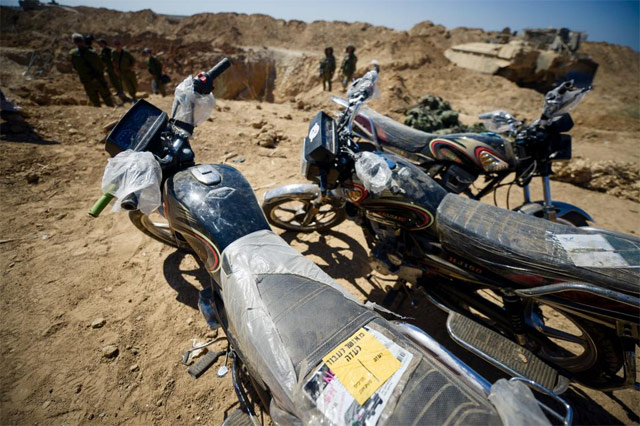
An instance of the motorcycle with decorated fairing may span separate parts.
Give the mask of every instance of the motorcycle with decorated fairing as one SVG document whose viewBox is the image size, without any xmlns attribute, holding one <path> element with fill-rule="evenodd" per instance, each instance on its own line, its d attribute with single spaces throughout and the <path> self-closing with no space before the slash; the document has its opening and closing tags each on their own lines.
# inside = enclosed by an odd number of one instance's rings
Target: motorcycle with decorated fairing
<svg viewBox="0 0 640 426">
<path fill-rule="evenodd" d="M 259 424 L 258 409 L 268 412 L 275 424 L 363 425 L 388 424 L 520 424 L 533 418 L 536 423 L 549 424 L 543 410 L 553 419 L 569 425 L 572 417 L 571 407 L 552 390 L 524 378 L 498 381 L 493 385 L 462 362 L 422 330 L 401 320 L 388 321 L 378 312 L 384 309 L 359 302 L 318 267 L 272 232 L 248 182 L 239 171 L 227 165 L 197 164 L 189 141 L 197 124 L 207 118 L 213 107 L 213 80 L 231 65 L 226 58 L 208 72 L 184 80 L 177 88 L 171 117 L 144 99 L 137 102 L 120 120 L 107 138 L 106 148 L 110 155 L 102 183 L 103 196 L 89 212 L 94 218 L 116 197 L 115 210 L 125 209 L 136 228 L 157 241 L 195 254 L 211 278 L 211 285 L 202 290 L 199 305 L 209 324 L 219 324 L 228 342 L 227 350 L 216 353 L 210 352 L 188 369 L 197 378 L 224 354 L 225 362 L 218 371 L 218 377 L 227 374 L 227 358 L 231 359 L 232 382 L 241 407 L 224 420 L 226 425 Z M 562 415 L 534 398 L 531 388 L 552 397 L 564 411 Z"/>
<path fill-rule="evenodd" d="M 577 106 L 590 88 L 572 90 L 572 82 L 564 82 L 545 96 L 545 105 L 540 119 L 527 126 L 507 112 L 500 110 L 479 115 L 488 132 L 442 135 L 424 132 L 402 124 L 362 104 L 354 114 L 352 133 L 360 145 L 372 145 L 369 149 L 389 151 L 408 159 L 432 177 L 449 192 L 464 195 L 477 200 L 492 194 L 495 205 L 498 188 L 507 186 L 507 209 L 512 186 L 522 187 L 523 202 L 512 210 L 573 226 L 587 226 L 595 220 L 583 209 L 572 204 L 552 199 L 550 177 L 553 173 L 552 165 L 556 161 L 570 160 L 572 155 L 572 139 L 568 133 L 574 125 L 568 112 Z M 291 221 L 279 223 L 282 228 L 302 232 L 331 228 L 346 218 L 340 210 L 340 206 L 327 200 L 316 200 L 299 207 L 299 215 Z M 543 200 L 531 201 L 530 184 L 534 177 L 541 177 Z M 332 96 L 333 101 L 344 108 L 352 108 L 348 100 Z M 378 66 L 364 78 L 378 78 Z M 550 114 L 562 115 L 562 120 L 548 120 Z M 563 99 L 563 112 L 557 109 L 559 98 Z M 278 216 L 274 215 L 272 220 L 279 221 Z M 571 93 L 571 100 L 567 99 L 567 93 Z M 511 175 L 513 180 L 505 183 Z"/>
<path fill-rule="evenodd" d="M 392 305 L 395 297 L 419 289 L 436 305 L 448 312 L 447 329 L 452 338 L 464 347 L 514 376 L 525 377 L 554 389 L 566 378 L 601 391 L 635 386 L 635 352 L 638 341 L 640 302 L 640 240 L 632 236 L 590 227 L 577 227 L 491 206 L 447 191 L 443 176 L 433 178 L 412 160 L 360 140 L 354 130 L 360 107 L 376 93 L 377 71 L 373 70 L 351 86 L 344 111 L 336 120 L 322 112 L 313 119 L 303 143 L 302 164 L 303 176 L 315 183 L 288 185 L 270 190 L 264 196 L 263 209 L 271 225 L 294 231 L 326 231 L 347 217 L 360 226 L 371 251 L 370 262 L 373 270 L 399 278 L 384 302 Z M 537 158 L 554 156 L 548 152 L 562 152 L 570 140 L 562 133 L 571 127 L 571 119 L 567 111 L 578 103 L 586 91 L 563 84 L 546 96 L 544 113 L 540 120 L 521 131 L 525 168 L 538 169 Z M 478 146 L 479 162 L 486 149 Z M 553 220 L 553 207 L 547 211 Z"/>
</svg>

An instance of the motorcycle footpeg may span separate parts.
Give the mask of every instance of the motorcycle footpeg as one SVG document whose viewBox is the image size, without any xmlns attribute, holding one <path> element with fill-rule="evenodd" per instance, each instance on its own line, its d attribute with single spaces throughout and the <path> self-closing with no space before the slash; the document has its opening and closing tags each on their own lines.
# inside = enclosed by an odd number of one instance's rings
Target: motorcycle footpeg
<svg viewBox="0 0 640 426">
<path fill-rule="evenodd" d="M 189 367 L 187 371 L 190 375 L 196 379 L 200 377 L 205 372 L 216 362 L 219 357 L 226 353 L 225 351 L 215 352 L 209 351 L 199 360 Z"/>
<path fill-rule="evenodd" d="M 530 351 L 496 332 L 458 313 L 450 312 L 447 321 L 447 331 L 454 341 L 496 367 L 513 376 L 531 380 L 556 393 L 561 393 L 565 391 L 569 383 L 568 379 L 560 375 L 557 370 L 550 366 Z"/>
<path fill-rule="evenodd" d="M 253 422 L 250 415 L 242 409 L 238 408 L 229 415 L 224 421 L 222 425 L 225 426 L 254 426 Z"/>
</svg>

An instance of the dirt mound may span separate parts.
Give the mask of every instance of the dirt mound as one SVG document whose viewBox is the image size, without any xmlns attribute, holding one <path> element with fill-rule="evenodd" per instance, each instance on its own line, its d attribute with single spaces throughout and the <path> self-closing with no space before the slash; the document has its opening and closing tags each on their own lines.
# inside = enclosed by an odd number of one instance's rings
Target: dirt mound
<svg viewBox="0 0 640 426">
<path fill-rule="evenodd" d="M 441 53 L 452 44 L 486 40 L 487 33 L 476 29 L 451 29 L 424 22 L 405 32 L 358 23 L 282 21 L 261 15 L 199 15 L 182 19 L 157 15 L 149 11 L 123 13 L 101 9 L 48 7 L 37 12 L 0 8 L 0 83 L 3 93 L 25 109 L 0 116 L 0 196 L 7 207 L 0 216 L 2 317 L 0 331 L 2 360 L 0 418 L 4 423 L 219 424 L 238 406 L 229 374 L 221 380 L 214 375 L 222 360 L 206 375 L 194 382 L 178 360 L 194 339 L 213 338 L 197 310 L 198 291 L 211 282 L 192 256 L 167 248 L 136 231 L 123 214 L 104 213 L 99 220 L 89 219 L 86 212 L 97 196 L 106 159 L 104 133 L 126 109 L 86 107 L 87 98 L 69 65 L 70 33 L 77 31 L 111 39 L 118 36 L 138 59 L 137 70 L 142 90 L 149 90 L 147 72 L 139 50 L 150 46 L 160 57 L 175 85 L 187 75 L 207 68 L 224 56 L 231 57 L 236 65 L 216 83 L 217 111 L 195 131 L 192 145 L 200 163 L 229 162 L 248 179 L 260 199 L 266 189 L 300 181 L 300 143 L 307 130 L 309 119 L 319 108 L 335 111 L 318 78 L 318 64 L 324 44 L 333 44 L 337 54 L 348 41 L 357 45 L 359 75 L 373 58 L 380 60 L 382 97 L 370 106 L 398 118 L 427 92 L 447 99 L 465 124 L 475 123 L 478 112 L 504 108 L 522 118 L 535 119 L 540 112 L 542 96 L 499 77 L 478 74 L 453 66 Z M 587 158 L 623 158 L 638 162 L 637 137 L 640 118 L 634 111 L 638 90 L 637 53 L 595 43 L 596 54 L 612 63 L 575 115 L 574 150 Z M 289 241 L 361 300 L 382 293 L 365 278 L 369 271 L 365 239 L 359 227 L 348 220 L 329 235 L 309 234 Z M 583 206 L 603 227 L 625 232 L 637 232 L 638 203 L 557 181 L 553 183 L 553 198 Z M 565 394 L 575 409 L 576 424 L 619 424 L 637 421 L 638 395 L 632 390 L 617 391 L 615 398 L 583 388 Z M 428 320 L 416 322 L 483 375 L 494 379 L 501 376 L 447 338 L 442 316 L 425 301 L 419 312 Z M 166 111 L 171 109 L 171 97 L 149 96 L 151 102 Z M 533 199 L 543 199 L 537 179 L 531 187 Z M 268 102 L 229 100 L 225 98 L 255 99 Z M 592 179 L 600 179 L 599 172 L 590 170 Z M 638 181 L 637 173 L 624 182 Z M 221 341 L 213 350 L 225 348 Z"/>
<path fill-rule="evenodd" d="M 54 82 L 61 92 L 78 99 L 84 99 L 68 59 L 71 32 L 92 33 L 96 38 L 119 39 L 138 57 L 137 69 L 142 90 L 150 90 L 145 64 L 140 55 L 141 48 L 149 47 L 157 53 L 168 73 L 176 79 L 211 66 L 216 59 L 226 55 L 237 61 L 237 72 L 225 76 L 215 94 L 219 97 L 233 99 L 253 99 L 281 102 L 294 98 L 317 104 L 320 93 L 317 67 L 324 45 L 333 45 L 339 59 L 344 45 L 351 43 L 357 47 L 358 63 L 357 74 L 365 73 L 372 59 L 377 59 L 382 67 L 381 88 L 386 95 L 375 106 L 387 113 L 402 109 L 416 102 L 426 92 L 451 100 L 453 108 L 460 110 L 463 120 L 474 121 L 476 115 L 484 110 L 509 107 L 514 114 L 533 119 L 537 118 L 542 97 L 531 90 L 523 89 L 499 77 L 479 74 L 456 67 L 442 53 L 453 45 L 489 39 L 495 33 L 466 28 L 449 29 L 428 21 L 417 24 L 410 31 L 397 31 L 384 27 L 361 23 L 315 21 L 311 23 L 275 19 L 265 15 L 251 15 L 232 13 L 202 14 L 181 18 L 158 15 L 149 10 L 125 13 L 106 9 L 53 7 L 27 12 L 3 7 L 0 16 L 0 60 L 3 66 L 0 75 L 4 86 L 32 87 L 15 79 L 16 72 L 4 72 L 8 66 L 25 70 L 33 55 L 38 52 L 30 73 L 33 78 Z M 640 77 L 637 72 L 640 55 L 627 48 L 599 43 L 585 43 L 584 50 L 601 64 L 595 84 L 601 96 L 589 96 L 586 101 L 611 114 L 639 115 Z M 22 91 L 11 95 L 30 100 L 33 96 Z"/>
<path fill-rule="evenodd" d="M 637 163 L 610 161 L 591 161 L 583 159 L 577 159 L 566 163 L 560 163 L 554 167 L 555 174 L 553 175 L 553 179 L 574 184 L 578 186 L 624 198 L 634 201 L 640 202 L 640 170 Z"/>
</svg>

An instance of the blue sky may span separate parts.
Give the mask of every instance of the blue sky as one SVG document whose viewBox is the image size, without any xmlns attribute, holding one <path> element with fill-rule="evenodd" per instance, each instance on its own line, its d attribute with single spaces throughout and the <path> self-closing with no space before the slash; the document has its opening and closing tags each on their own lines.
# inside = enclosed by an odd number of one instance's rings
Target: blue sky
<svg viewBox="0 0 640 426">
<path fill-rule="evenodd" d="M 204 12 L 222 12 L 261 13 L 288 20 L 295 19 L 306 21 L 323 20 L 362 21 L 406 31 L 416 23 L 426 20 L 452 28 L 460 26 L 480 28 L 487 30 L 500 30 L 508 25 L 513 31 L 529 27 L 541 28 L 565 26 L 573 30 L 586 31 L 590 41 L 604 41 L 629 46 L 638 51 L 640 47 L 640 0 L 565 0 L 561 1 L 539 0 L 393 0 L 299 0 L 295 1 L 275 0 L 246 1 L 156 0 L 57 0 L 62 4 L 73 6 L 82 5 L 128 11 L 146 9 L 151 9 L 158 13 L 181 15 L 187 15 Z M 17 5 L 17 0 L 0 0 L 1 5 Z"/>
</svg>

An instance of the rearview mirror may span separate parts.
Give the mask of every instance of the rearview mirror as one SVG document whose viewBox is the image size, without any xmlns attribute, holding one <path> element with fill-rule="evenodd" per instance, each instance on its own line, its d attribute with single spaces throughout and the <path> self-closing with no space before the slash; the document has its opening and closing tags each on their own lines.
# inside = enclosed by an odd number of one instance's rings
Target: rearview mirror
<svg viewBox="0 0 640 426">
<path fill-rule="evenodd" d="M 483 124 L 487 130 L 496 133 L 504 133 L 510 131 L 512 128 L 512 126 L 518 126 L 522 123 L 517 120 L 510 114 L 505 111 L 501 110 L 494 111 L 481 114 L 477 117 L 483 122 Z"/>
</svg>

